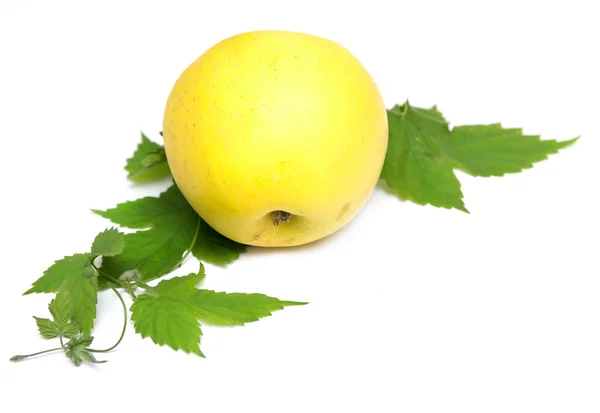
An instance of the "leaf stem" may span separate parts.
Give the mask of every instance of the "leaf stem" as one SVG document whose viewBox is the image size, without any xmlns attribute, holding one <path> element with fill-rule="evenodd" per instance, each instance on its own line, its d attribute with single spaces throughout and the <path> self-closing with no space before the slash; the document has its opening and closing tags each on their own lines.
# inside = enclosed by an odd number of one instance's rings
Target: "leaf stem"
<svg viewBox="0 0 600 413">
<path fill-rule="evenodd" d="M 127 324 L 127 308 L 125 303 L 121 295 L 114 287 L 114 286 L 109 283 L 108 285 L 118 297 L 122 305 L 124 314 L 124 319 L 122 331 L 120 336 L 117 342 L 112 346 L 107 349 L 99 350 L 88 348 L 84 349 L 91 352 L 102 353 L 109 352 L 118 346 L 122 340 L 124 336 L 126 330 Z"/>
<path fill-rule="evenodd" d="M 137 287 L 144 289 L 147 293 L 151 293 L 152 294 L 157 295 L 157 294 L 153 287 L 149 286 L 148 284 L 141 280 L 138 279 L 134 281 L 134 285 Z"/>
<path fill-rule="evenodd" d="M 99 268 L 93 263 L 91 263 L 91 266 L 101 275 L 107 278 L 111 281 L 123 288 L 124 288 L 123 282 L 122 281 L 115 278 L 103 271 Z"/>
<path fill-rule="evenodd" d="M 92 262 L 92 267 L 101 275 L 107 278 L 122 288 L 134 298 L 136 298 L 136 296 L 133 291 L 131 287 L 131 283 L 129 281 L 125 281 L 119 280 L 111 276 L 105 272 L 103 271 L 94 264 Z"/>
<path fill-rule="evenodd" d="M 31 357 L 55 351 L 62 350 L 63 350 L 63 347 L 58 347 L 56 348 L 50 349 L 30 354 L 26 355 L 17 355 L 10 358 L 10 361 L 16 362 Z"/>
<path fill-rule="evenodd" d="M 138 298 L 137 297 L 133 290 L 133 286 L 132 286 L 131 282 L 127 281 L 125 282 L 124 283 L 124 287 L 123 287 L 126 292 L 130 294 L 130 296 L 134 299 Z"/>
<path fill-rule="evenodd" d="M 202 217 L 198 216 L 197 224 L 195 232 L 190 246 L 177 264 L 174 265 L 170 272 L 171 272 L 180 267 L 189 255 L 191 252 L 196 242 L 198 237 L 201 224 L 201 218 Z"/>
</svg>

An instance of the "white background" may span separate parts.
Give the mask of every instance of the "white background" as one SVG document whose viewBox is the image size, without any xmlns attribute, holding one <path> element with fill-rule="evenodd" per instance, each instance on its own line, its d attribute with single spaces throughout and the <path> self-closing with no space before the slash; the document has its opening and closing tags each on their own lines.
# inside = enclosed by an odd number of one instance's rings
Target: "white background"
<svg viewBox="0 0 600 413">
<path fill-rule="evenodd" d="M 90 411 L 152 410 L 223 412 L 600 412 L 600 295 L 598 194 L 599 112 L 598 15 L 592 1 L 538 2 L 377 1 L 359 2 L 294 1 L 124 2 L 0 1 L 0 120 L 2 137 L 1 278 L 0 411 L 14 411 L 13 403 L 33 411 L 59 411 L 69 406 Z M 166 184 L 137 187 L 128 182 L 122 165 L 137 145 L 141 129 L 158 141 L 166 97 L 181 70 L 213 44 L 238 32 L 266 28 L 302 31 L 335 39 L 356 54 L 374 76 L 389 107 L 408 98 L 419 107 L 436 104 L 453 124 L 502 123 L 551 140 L 583 136 L 576 145 L 520 174 L 488 179 L 459 175 L 470 214 L 401 202 L 377 189 L 360 215 L 339 233 L 313 245 L 283 250 L 252 250 L 226 269 L 207 266 L 206 287 L 223 291 L 260 292 L 284 299 L 310 301 L 309 306 L 290 308 L 242 328 L 205 327 L 202 345 L 207 360 L 159 347 L 128 330 L 125 340 L 104 365 L 73 368 L 61 354 L 10 364 L 9 356 L 40 350 L 50 345 L 39 338 L 31 315 L 45 316 L 49 295 L 20 296 L 56 258 L 87 250 L 95 234 L 110 224 L 89 211 L 162 191 Z M 109 346 L 119 333 L 121 317 L 117 299 L 108 292 L 100 294 L 96 346 Z M 192 260 L 177 273 L 195 270 Z"/>
</svg>

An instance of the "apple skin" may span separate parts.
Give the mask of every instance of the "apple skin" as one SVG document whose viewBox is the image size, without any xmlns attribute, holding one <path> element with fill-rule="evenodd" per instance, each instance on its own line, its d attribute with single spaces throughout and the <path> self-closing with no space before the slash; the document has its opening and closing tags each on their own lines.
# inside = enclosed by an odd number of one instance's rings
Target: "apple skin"
<svg viewBox="0 0 600 413">
<path fill-rule="evenodd" d="M 208 50 L 188 67 L 177 80 L 168 98 L 164 116 L 164 141 L 167 159 L 175 181 L 190 204 L 207 223 L 224 236 L 244 244 L 268 247 L 295 246 L 318 240 L 340 229 L 356 215 L 370 196 L 379 178 L 387 148 L 388 130 L 386 110 L 379 90 L 366 69 L 349 51 L 333 41 L 306 34 L 281 31 L 259 31 L 241 34 L 225 39 Z M 276 210 L 290 213 L 289 222 L 274 223 Z"/>
</svg>

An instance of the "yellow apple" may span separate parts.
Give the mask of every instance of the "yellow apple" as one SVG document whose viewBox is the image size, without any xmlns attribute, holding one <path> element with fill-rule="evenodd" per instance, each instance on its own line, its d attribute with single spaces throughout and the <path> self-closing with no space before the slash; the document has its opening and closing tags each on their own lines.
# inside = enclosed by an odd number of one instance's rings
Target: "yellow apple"
<svg viewBox="0 0 600 413">
<path fill-rule="evenodd" d="M 372 78 L 360 61 L 345 48 L 330 40 L 306 34 L 281 31 L 256 31 L 237 35 L 221 41 L 203 54 L 182 73 L 170 93 L 164 115 L 164 141 L 167 158 L 175 181 L 190 204 L 207 223 L 224 236 L 244 244 L 269 247 L 300 245 L 317 240 L 335 232 L 351 220 L 366 202 L 378 180 L 386 152 L 388 131 L 386 111 L 380 92 Z"/>
</svg>

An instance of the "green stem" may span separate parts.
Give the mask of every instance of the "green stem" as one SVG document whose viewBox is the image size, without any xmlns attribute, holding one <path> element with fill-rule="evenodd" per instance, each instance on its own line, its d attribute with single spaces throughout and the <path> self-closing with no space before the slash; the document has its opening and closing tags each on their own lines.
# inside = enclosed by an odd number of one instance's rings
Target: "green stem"
<svg viewBox="0 0 600 413">
<path fill-rule="evenodd" d="M 112 350 L 118 346 L 122 340 L 124 336 L 126 330 L 127 322 L 127 308 L 125 303 L 120 293 L 109 283 L 108 285 L 115 293 L 119 299 L 122 305 L 124 314 L 124 321 L 122 331 L 120 336 L 118 340 L 114 345 L 107 349 L 99 350 L 88 348 L 84 349 L 91 352 L 102 353 L 108 352 Z"/>
<path fill-rule="evenodd" d="M 131 282 L 127 281 L 124 282 L 124 287 L 123 287 L 126 292 L 129 293 L 132 298 L 135 299 L 137 298 L 133 290 L 133 286 L 132 286 Z"/>
<path fill-rule="evenodd" d="M 149 286 L 148 284 L 141 280 L 138 279 L 133 282 L 133 283 L 135 286 L 146 290 L 153 291 L 154 291 L 153 287 Z"/>
<path fill-rule="evenodd" d="M 93 263 L 91 263 L 92 267 L 101 275 L 107 278 L 118 285 L 123 288 L 123 283 L 122 281 L 115 278 L 103 271 L 99 268 Z"/>
<path fill-rule="evenodd" d="M 129 293 L 135 300 L 136 296 L 133 291 L 131 287 L 131 283 L 127 281 L 122 281 L 115 278 L 103 271 L 94 264 L 92 262 L 92 267 L 101 275 L 107 278 Z"/>
<path fill-rule="evenodd" d="M 56 348 L 50 349 L 30 354 L 26 355 L 17 355 L 10 358 L 10 361 L 16 362 L 31 357 L 55 351 L 62 350 L 63 350 L 63 347 L 58 347 Z"/>
<path fill-rule="evenodd" d="M 198 237 L 201 224 L 201 219 L 199 215 L 196 228 L 194 236 L 191 244 L 181 259 L 169 272 L 171 272 L 180 267 L 189 255 L 191 252 L 196 242 Z"/>
</svg>

